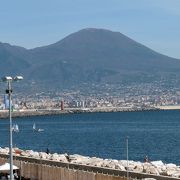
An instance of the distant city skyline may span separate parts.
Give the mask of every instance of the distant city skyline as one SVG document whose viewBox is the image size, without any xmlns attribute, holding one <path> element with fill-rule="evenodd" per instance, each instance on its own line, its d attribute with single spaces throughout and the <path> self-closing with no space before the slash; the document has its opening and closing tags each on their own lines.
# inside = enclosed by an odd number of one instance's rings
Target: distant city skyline
<svg viewBox="0 0 180 180">
<path fill-rule="evenodd" d="M 48 0 L 44 1 L 42 0 L 34 1 L 36 0 L 27 1 L 19 0 L 17 1 L 2 1 L 0 8 L 0 20 L 1 24 L 0 33 L 0 42 L 5 42 L 27 48 L 32 48 L 52 44 L 62 39 L 71 33 L 72 33 L 85 28 L 102 28 L 120 32 L 140 43 L 141 43 L 154 50 L 163 54 L 180 59 L 180 25 L 179 21 L 180 17 L 180 0 L 110 0 L 75 0 L 77 1 L 69 0 Z"/>
</svg>

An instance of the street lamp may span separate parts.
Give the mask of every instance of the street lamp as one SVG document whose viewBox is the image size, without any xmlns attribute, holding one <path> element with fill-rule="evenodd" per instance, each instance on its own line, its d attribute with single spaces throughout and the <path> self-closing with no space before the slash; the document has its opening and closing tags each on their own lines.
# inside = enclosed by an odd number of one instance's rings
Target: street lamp
<svg viewBox="0 0 180 180">
<path fill-rule="evenodd" d="M 10 163 L 10 180 L 14 180 L 13 171 L 13 160 L 12 147 L 13 149 L 12 140 L 12 123 L 11 108 L 12 108 L 11 105 L 11 100 L 12 90 L 11 83 L 15 81 L 19 81 L 24 79 L 23 78 L 22 76 L 17 76 L 13 78 L 10 76 L 6 76 L 2 78 L 2 79 L 3 82 L 7 82 L 8 84 L 8 88 L 6 90 L 6 94 L 8 94 L 9 100 L 9 147 Z"/>
<path fill-rule="evenodd" d="M 127 135 L 126 140 L 126 149 L 127 163 L 127 180 L 129 179 L 129 148 L 128 150 L 129 146 L 128 148 L 129 144 L 129 137 Z"/>
</svg>

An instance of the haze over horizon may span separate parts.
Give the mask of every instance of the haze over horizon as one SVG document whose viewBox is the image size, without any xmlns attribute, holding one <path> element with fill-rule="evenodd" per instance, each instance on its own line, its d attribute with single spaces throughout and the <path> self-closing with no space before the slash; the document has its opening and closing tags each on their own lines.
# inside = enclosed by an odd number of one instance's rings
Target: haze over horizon
<svg viewBox="0 0 180 180">
<path fill-rule="evenodd" d="M 1 2 L 0 11 L 1 28 L 0 31 L 0 42 L 4 42 L 28 48 L 32 48 L 52 44 L 62 39 L 72 33 L 85 28 L 100 28 L 120 32 L 160 53 L 180 59 L 180 53 L 179 49 L 180 45 L 180 24 L 178 23 L 180 15 L 179 9 L 180 9 L 180 0 L 138 0 L 134 1 L 128 0 L 123 0 L 119 1 L 115 0 L 108 1 L 106 0 L 102 1 L 88 0 L 84 1 L 82 0 L 78 0 L 75 2 L 71 0 L 61 1 L 56 0 L 50 1 L 35 0 L 27 1 L 20 0 L 11 2 L 7 1 Z"/>
</svg>

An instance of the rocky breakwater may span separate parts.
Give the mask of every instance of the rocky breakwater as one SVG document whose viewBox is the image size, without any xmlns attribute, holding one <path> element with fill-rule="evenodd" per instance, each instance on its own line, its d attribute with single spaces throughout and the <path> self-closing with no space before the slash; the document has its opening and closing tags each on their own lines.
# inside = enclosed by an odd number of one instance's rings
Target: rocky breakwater
<svg viewBox="0 0 180 180">
<path fill-rule="evenodd" d="M 178 178 L 180 178 L 180 166 L 171 163 L 167 164 L 163 163 L 162 161 L 158 161 L 146 162 L 145 163 L 132 161 L 132 160 L 128 161 L 128 168 L 127 165 L 127 160 L 121 160 L 105 159 L 94 157 L 82 156 L 77 154 L 71 155 L 66 154 L 62 154 L 52 153 L 54 154 L 49 153 L 32 151 L 33 150 L 23 150 L 16 148 L 13 149 L 13 154 L 17 156 L 28 157 L 38 159 L 48 160 L 66 163 L 70 163 L 75 164 L 92 166 L 97 167 L 114 169 L 122 171 L 127 171 L 127 167 L 130 172 L 143 173 L 144 173 L 156 175 L 160 175 Z M 7 148 L 0 148 L 0 154 L 4 154 L 8 155 L 9 153 L 9 148 L 5 147 Z"/>
</svg>

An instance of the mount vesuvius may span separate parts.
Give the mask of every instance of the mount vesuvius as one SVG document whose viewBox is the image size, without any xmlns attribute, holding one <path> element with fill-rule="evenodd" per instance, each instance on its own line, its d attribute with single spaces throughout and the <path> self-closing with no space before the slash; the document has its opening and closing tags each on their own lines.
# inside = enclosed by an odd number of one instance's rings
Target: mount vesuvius
<svg viewBox="0 0 180 180">
<path fill-rule="evenodd" d="M 79 85 L 83 83 L 89 84 L 94 83 L 113 83 L 150 82 L 157 81 L 163 78 L 171 80 L 173 78 L 179 79 L 180 75 L 180 60 L 160 54 L 154 51 L 118 32 L 113 32 L 109 30 L 90 28 L 78 31 L 51 45 L 31 49 L 27 49 L 5 43 L 0 43 L 0 76 L 20 74 L 28 81 L 40 83 L 45 87 L 70 87 L 75 85 Z"/>
</svg>

